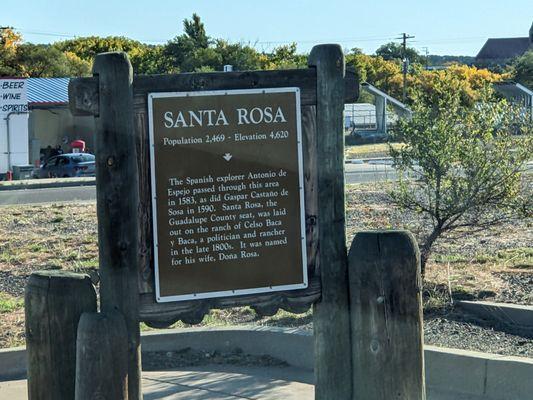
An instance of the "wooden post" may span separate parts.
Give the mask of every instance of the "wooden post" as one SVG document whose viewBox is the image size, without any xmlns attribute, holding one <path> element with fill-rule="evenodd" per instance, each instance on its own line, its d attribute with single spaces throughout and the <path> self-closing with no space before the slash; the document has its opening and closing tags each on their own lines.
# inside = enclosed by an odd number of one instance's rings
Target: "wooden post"
<svg viewBox="0 0 533 400">
<path fill-rule="evenodd" d="M 77 336 L 75 400 L 128 400 L 128 354 L 127 331 L 124 319 L 120 313 L 84 313 L 81 317 Z"/>
<path fill-rule="evenodd" d="M 317 117 L 316 121 L 317 137 L 318 193 L 318 233 L 319 237 L 318 266 L 320 270 L 322 289 L 322 299 L 314 306 L 315 367 L 315 399 L 320 400 L 346 400 L 351 398 L 351 378 L 349 308 L 347 265 L 347 255 L 345 241 L 344 168 L 344 139 L 343 130 L 344 80 L 345 67 L 342 49 L 337 45 L 320 45 L 313 48 L 309 57 L 309 67 L 316 67 L 317 81 Z"/>
<path fill-rule="evenodd" d="M 419 250 L 415 240 L 410 233 L 402 231 L 383 232 L 362 232 L 355 235 L 349 254 L 349 269 L 352 345 L 353 381 L 353 400 L 388 400 L 392 399 L 425 400 L 420 262 Z"/>
<path fill-rule="evenodd" d="M 98 114 L 95 118 L 96 126 L 96 160 L 97 206 L 99 244 L 101 308 L 102 312 L 119 311 L 124 317 L 127 326 L 129 355 L 128 360 L 128 392 L 130 400 L 142 399 L 141 380 L 138 278 L 138 206 L 139 202 L 136 142 L 133 124 L 132 69 L 126 53 L 102 53 L 94 59 L 93 74 L 98 77 L 99 95 Z"/>
<path fill-rule="evenodd" d="M 25 311 L 26 341 L 28 361 L 28 395 L 30 400 L 70 400 L 74 399 L 76 358 L 76 336 L 79 319 L 83 312 L 95 312 L 97 307 L 96 293 L 88 275 L 58 271 L 39 271 L 31 275 L 26 286 L 25 295 Z"/>
</svg>

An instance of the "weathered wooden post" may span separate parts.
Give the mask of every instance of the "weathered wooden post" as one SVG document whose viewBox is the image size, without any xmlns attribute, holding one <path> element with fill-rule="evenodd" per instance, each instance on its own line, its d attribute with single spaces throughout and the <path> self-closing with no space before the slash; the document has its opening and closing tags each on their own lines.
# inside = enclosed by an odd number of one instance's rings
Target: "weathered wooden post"
<svg viewBox="0 0 533 400">
<path fill-rule="evenodd" d="M 128 400 L 128 359 L 127 330 L 123 316 L 119 312 L 113 313 L 84 313 L 80 318 L 77 340 L 76 367 L 76 381 L 75 400 Z"/>
<path fill-rule="evenodd" d="M 418 247 L 414 238 L 410 233 L 402 231 L 358 232 L 352 243 L 349 256 L 350 305 L 352 338 L 353 400 L 389 400 L 394 399 L 425 400 L 421 290 L 420 259 Z"/>
<path fill-rule="evenodd" d="M 74 399 L 76 358 L 76 337 L 79 319 L 84 312 L 95 312 L 97 307 L 96 298 L 96 293 L 89 276 L 61 271 L 42 271 L 31 274 L 27 284 L 25 294 L 25 308 L 26 342 L 28 358 L 28 395 L 30 400 L 70 400 Z"/>
<path fill-rule="evenodd" d="M 273 315 L 279 308 L 303 313 L 321 297 L 316 309 L 315 330 L 317 355 L 317 399 L 349 400 L 351 396 L 351 368 L 348 282 L 344 224 L 344 195 L 342 113 L 344 102 L 358 99 L 358 85 L 355 74 L 345 74 L 343 53 L 338 45 L 315 46 L 309 59 L 309 68 L 279 71 L 246 71 L 144 76 L 136 76 L 133 85 L 130 65 L 125 54 L 111 53 L 99 55 L 95 60 L 94 77 L 73 79 L 69 85 L 70 106 L 74 115 L 94 115 L 96 123 L 97 186 L 102 312 L 119 311 L 124 316 L 128 332 L 129 356 L 128 386 L 130 399 L 140 399 L 139 319 L 154 327 L 168 326 L 178 320 L 196 324 L 210 309 L 249 306 L 265 315 Z M 186 124 L 177 117 L 183 109 L 196 123 Z M 242 190 L 247 196 L 227 197 L 235 190 Z M 251 121 L 246 115 L 263 115 L 267 118 Z M 249 198 L 255 198 L 258 204 L 247 210 Z M 216 221 L 234 221 L 228 229 Z M 273 189 L 258 196 L 252 192 L 267 188 Z M 231 203 L 231 208 L 220 205 L 223 197 Z M 211 113 L 221 119 L 211 124 Z M 279 116 L 271 118 L 273 108 Z M 174 268 L 187 263 L 188 268 Z"/>
<path fill-rule="evenodd" d="M 138 279 L 138 216 L 137 212 L 139 197 L 135 132 L 133 126 L 133 109 L 132 90 L 133 74 L 131 65 L 125 53 L 103 53 L 95 58 L 93 72 L 98 79 L 98 92 L 99 100 L 98 113 L 95 117 L 96 127 L 95 141 L 96 145 L 97 212 L 98 220 L 101 310 L 105 313 L 119 311 L 124 317 L 128 331 L 127 339 L 129 352 L 128 363 L 128 394 L 130 400 L 142 399 L 140 378 L 141 374 Z"/>
<path fill-rule="evenodd" d="M 318 264 L 320 271 L 322 286 L 321 300 L 315 304 L 313 317 L 315 344 L 315 396 L 317 400 L 347 400 L 351 398 L 351 379 L 349 302 L 348 291 L 347 256 L 345 241 L 344 168 L 344 141 L 342 115 L 344 104 L 344 86 L 345 64 L 342 49 L 337 45 L 320 45 L 313 48 L 309 58 L 309 65 L 316 68 L 317 80 L 317 112 L 316 116 L 318 180 L 318 233 L 319 237 Z"/>
</svg>

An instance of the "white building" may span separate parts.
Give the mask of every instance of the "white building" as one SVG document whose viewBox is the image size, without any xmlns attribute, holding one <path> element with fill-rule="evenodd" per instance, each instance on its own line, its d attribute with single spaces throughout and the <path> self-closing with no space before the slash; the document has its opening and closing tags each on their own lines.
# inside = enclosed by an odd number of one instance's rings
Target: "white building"
<svg viewBox="0 0 533 400">
<path fill-rule="evenodd" d="M 10 171 L 13 165 L 28 165 L 28 116 L 27 79 L 7 78 L 9 79 L 0 79 L 0 177 L 4 176 L 9 169 Z"/>
<path fill-rule="evenodd" d="M 39 165 L 41 152 L 49 146 L 54 148 L 60 145 L 65 152 L 70 151 L 70 142 L 77 139 L 81 139 L 85 141 L 89 149 L 93 149 L 94 137 L 94 117 L 73 116 L 69 110 L 68 99 L 68 85 L 71 78 L 36 78 L 18 79 L 0 79 L 0 180 L 4 177 L 7 171 L 12 171 L 14 166 Z"/>
</svg>

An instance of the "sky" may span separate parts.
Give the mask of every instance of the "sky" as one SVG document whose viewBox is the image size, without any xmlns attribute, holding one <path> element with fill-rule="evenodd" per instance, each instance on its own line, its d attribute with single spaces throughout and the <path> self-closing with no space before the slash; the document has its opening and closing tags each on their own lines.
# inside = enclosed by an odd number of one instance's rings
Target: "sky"
<svg viewBox="0 0 533 400">
<path fill-rule="evenodd" d="M 526 37 L 533 20 L 533 0 L 395 0 L 369 0 L 365 2 L 354 0 L 247 0 L 151 0 L 95 0 L 89 1 L 57 0 L 27 0 L 23 2 L 9 2 L 1 7 L 0 26 L 12 26 L 22 34 L 27 42 L 46 43 L 82 36 L 96 35 L 100 36 L 119 35 L 149 43 L 162 44 L 182 33 L 182 21 L 197 12 L 203 21 L 209 36 L 252 45 L 259 51 L 269 51 L 280 45 L 297 42 L 299 52 L 306 52 L 318 43 L 339 43 L 344 49 L 359 48 L 370 55 L 383 43 L 396 40 L 403 31 L 415 37 L 408 44 L 424 54 L 426 46 L 430 54 L 475 56 L 488 37 Z"/>
</svg>

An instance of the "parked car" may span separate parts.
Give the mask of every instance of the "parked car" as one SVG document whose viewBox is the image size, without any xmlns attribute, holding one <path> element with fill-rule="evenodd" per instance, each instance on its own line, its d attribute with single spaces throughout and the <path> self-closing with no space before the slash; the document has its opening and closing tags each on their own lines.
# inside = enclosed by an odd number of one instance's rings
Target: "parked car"
<svg viewBox="0 0 533 400">
<path fill-rule="evenodd" d="M 39 170 L 39 178 L 68 177 L 72 177 L 95 176 L 95 156 L 87 153 L 67 153 L 52 157 L 42 164 Z"/>
</svg>

